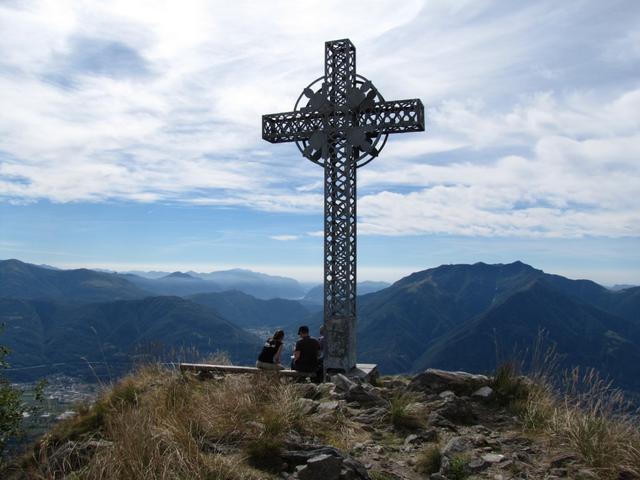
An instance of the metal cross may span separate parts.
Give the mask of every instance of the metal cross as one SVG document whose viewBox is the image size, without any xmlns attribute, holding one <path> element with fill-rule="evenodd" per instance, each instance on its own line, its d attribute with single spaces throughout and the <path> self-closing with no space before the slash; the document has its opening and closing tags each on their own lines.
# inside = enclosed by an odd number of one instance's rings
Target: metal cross
<svg viewBox="0 0 640 480">
<path fill-rule="evenodd" d="M 324 321 L 327 350 L 324 355 L 324 366 L 327 371 L 349 372 L 356 364 L 356 170 L 376 157 L 386 142 L 388 134 L 424 131 L 424 107 L 419 99 L 386 101 L 369 80 L 356 73 L 356 49 L 349 39 L 325 42 L 325 73 L 303 90 L 291 112 L 263 115 L 262 120 L 262 138 L 272 143 L 295 142 L 304 156 L 324 167 Z"/>
</svg>

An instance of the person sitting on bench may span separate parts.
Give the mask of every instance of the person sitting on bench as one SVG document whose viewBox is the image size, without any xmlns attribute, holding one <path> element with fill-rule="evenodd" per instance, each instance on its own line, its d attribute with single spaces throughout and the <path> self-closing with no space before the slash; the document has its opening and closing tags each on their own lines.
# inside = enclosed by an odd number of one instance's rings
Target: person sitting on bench
<svg viewBox="0 0 640 480">
<path fill-rule="evenodd" d="M 284 369 L 280 362 L 280 356 L 283 345 L 282 341 L 285 335 L 283 330 L 277 330 L 271 338 L 266 340 L 255 366 L 260 369 L 271 370 L 280 370 Z"/>
<path fill-rule="evenodd" d="M 294 354 L 293 369 L 301 372 L 310 373 L 316 373 L 318 369 L 318 361 L 320 349 L 320 345 L 317 339 L 309 336 L 309 330 L 308 326 L 301 326 L 298 331 L 300 338 L 295 347 Z"/>
</svg>

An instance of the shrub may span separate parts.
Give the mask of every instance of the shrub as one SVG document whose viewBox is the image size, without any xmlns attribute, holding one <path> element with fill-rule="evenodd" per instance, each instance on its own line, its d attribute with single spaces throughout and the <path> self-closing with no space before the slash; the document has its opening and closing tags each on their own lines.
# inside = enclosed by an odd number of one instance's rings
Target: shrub
<svg viewBox="0 0 640 480">
<path fill-rule="evenodd" d="M 428 475 L 440 471 L 442 460 L 442 456 L 439 445 L 435 444 L 431 444 L 423 449 L 421 453 L 417 456 L 415 468 L 417 472 Z"/>
<path fill-rule="evenodd" d="M 13 439 L 22 436 L 24 432 L 22 423 L 25 413 L 34 413 L 38 411 L 38 406 L 29 407 L 23 400 L 22 396 L 24 392 L 12 386 L 8 379 L 0 374 L 0 465 L 3 465 L 3 454 L 9 442 Z M 46 385 L 46 381 L 40 381 L 37 385 L 34 392 L 34 398 L 36 402 L 41 402 L 43 398 L 43 390 Z M 10 353 L 9 349 L 0 345 L 0 369 L 5 369 L 10 366 L 5 360 L 6 355 Z M 0 331 L 4 328 L 0 324 Z"/>
<path fill-rule="evenodd" d="M 451 459 L 451 463 L 449 469 L 447 473 L 447 477 L 451 480 L 465 480 L 468 476 L 468 467 L 467 469 L 468 460 L 465 456 L 461 455 L 456 455 Z"/>
<path fill-rule="evenodd" d="M 261 436 L 248 442 L 246 449 L 249 459 L 250 464 L 259 468 L 276 471 L 280 468 L 282 462 L 280 459 L 280 454 L 282 451 L 282 444 L 281 440 L 267 436 Z"/>
<path fill-rule="evenodd" d="M 515 361 L 511 361 L 502 364 L 498 367 L 490 385 L 496 395 L 496 399 L 500 405 L 512 406 L 527 398 L 529 386 L 525 378 L 520 373 L 520 369 L 518 365 Z"/>
</svg>

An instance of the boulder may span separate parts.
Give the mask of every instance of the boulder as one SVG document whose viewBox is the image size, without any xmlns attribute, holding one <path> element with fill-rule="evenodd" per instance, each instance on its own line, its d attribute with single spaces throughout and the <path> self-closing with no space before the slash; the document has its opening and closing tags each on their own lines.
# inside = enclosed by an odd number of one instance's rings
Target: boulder
<svg viewBox="0 0 640 480">
<path fill-rule="evenodd" d="M 429 393 L 439 393 L 447 390 L 451 390 L 458 395 L 468 395 L 489 383 L 489 378 L 484 375 L 478 375 L 465 372 L 454 372 L 435 369 L 429 369 L 415 376 L 410 382 L 409 387 L 411 390 Z"/>
<path fill-rule="evenodd" d="M 320 454 L 309 459 L 306 464 L 302 469 L 298 470 L 297 475 L 300 480 L 339 480 L 343 462 L 342 458 L 327 454 Z"/>
<path fill-rule="evenodd" d="M 320 413 L 334 412 L 343 408 L 347 403 L 343 400 L 331 400 L 333 401 L 322 402 L 318 404 L 317 411 Z"/>
<path fill-rule="evenodd" d="M 313 474 L 322 466 L 328 466 L 333 461 L 329 460 L 318 460 L 309 467 L 309 462 L 313 459 L 318 457 L 327 456 L 335 457 L 341 466 L 338 478 L 341 480 L 370 480 L 367 470 L 362 463 L 349 456 L 344 454 L 334 447 L 313 445 L 287 445 L 292 449 L 284 451 L 281 455 L 282 460 L 288 465 L 290 469 L 297 469 L 296 473 L 293 478 L 316 478 L 307 476 Z M 321 480 L 325 480 L 330 477 L 322 477 Z"/>
<path fill-rule="evenodd" d="M 335 385 L 336 390 L 340 392 L 347 392 L 358 384 L 341 374 L 336 374 L 331 377 L 332 381 Z"/>
<path fill-rule="evenodd" d="M 464 436 L 457 436 L 450 439 L 442 450 L 443 457 L 451 458 L 456 455 L 473 449 L 474 445 L 472 439 L 468 437 Z"/>
<path fill-rule="evenodd" d="M 350 402 L 357 402 L 361 405 L 386 405 L 387 403 L 378 393 L 378 392 L 371 388 L 367 388 L 362 385 L 355 385 L 349 389 L 345 396 L 345 399 Z"/>
<path fill-rule="evenodd" d="M 467 425 L 472 424 L 476 417 L 471 407 L 471 403 L 462 398 L 454 397 L 441 404 L 443 405 L 437 410 L 437 413 L 454 424 L 462 424 Z"/>
<path fill-rule="evenodd" d="M 353 420 L 359 423 L 369 425 L 377 423 L 384 419 L 385 415 L 387 414 L 387 410 L 384 408 L 371 408 L 361 412 L 357 416 L 353 417 Z"/>
</svg>

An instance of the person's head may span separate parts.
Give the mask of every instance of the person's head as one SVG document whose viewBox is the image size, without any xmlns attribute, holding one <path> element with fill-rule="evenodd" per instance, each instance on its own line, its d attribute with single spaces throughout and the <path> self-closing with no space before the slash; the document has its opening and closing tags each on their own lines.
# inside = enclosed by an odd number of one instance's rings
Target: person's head
<svg viewBox="0 0 640 480">
<path fill-rule="evenodd" d="M 285 334 L 283 330 L 276 330 L 276 331 L 273 336 L 273 340 L 277 340 L 280 341 L 284 338 Z"/>
<path fill-rule="evenodd" d="M 321 336 L 324 336 L 325 332 L 325 326 L 323 325 L 321 326 L 320 327 L 319 332 Z"/>
<path fill-rule="evenodd" d="M 298 335 L 304 337 L 309 335 L 309 330 L 308 326 L 301 326 L 298 331 Z"/>
</svg>

